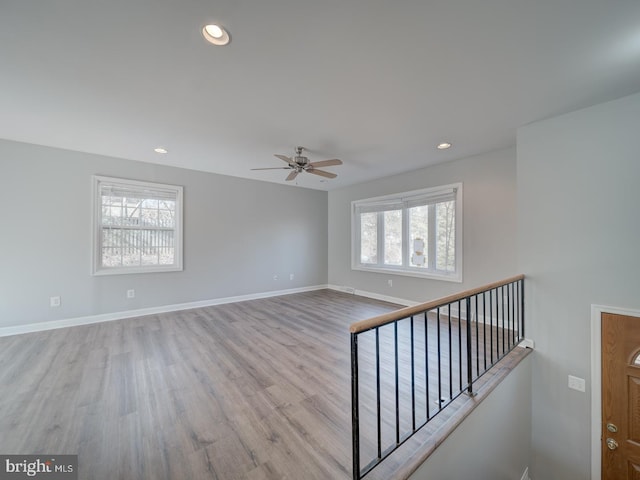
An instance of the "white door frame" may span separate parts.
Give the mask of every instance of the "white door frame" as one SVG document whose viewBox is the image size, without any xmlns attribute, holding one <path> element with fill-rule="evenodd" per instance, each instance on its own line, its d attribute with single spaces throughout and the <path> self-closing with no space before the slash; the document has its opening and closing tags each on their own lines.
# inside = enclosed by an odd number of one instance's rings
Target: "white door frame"
<svg viewBox="0 0 640 480">
<path fill-rule="evenodd" d="M 601 436 L 602 432 L 601 427 L 602 423 L 601 412 L 602 407 L 601 390 L 601 317 L 603 313 L 607 313 L 638 317 L 640 318 L 640 310 L 631 309 L 598 305 L 591 305 L 591 480 L 601 480 Z"/>
</svg>

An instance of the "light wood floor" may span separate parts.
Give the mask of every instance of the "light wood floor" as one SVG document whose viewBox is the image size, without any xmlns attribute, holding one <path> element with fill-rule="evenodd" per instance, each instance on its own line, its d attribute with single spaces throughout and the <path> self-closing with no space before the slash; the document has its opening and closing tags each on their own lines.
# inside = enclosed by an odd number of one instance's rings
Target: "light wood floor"
<svg viewBox="0 0 640 480">
<path fill-rule="evenodd" d="M 324 290 L 192 310 L 0 338 L 0 452 L 4 454 L 79 454 L 79 479 L 158 479 L 212 479 L 229 480 L 300 479 L 347 480 L 351 478 L 351 422 L 349 324 L 393 310 L 395 305 L 333 291 Z M 373 480 L 405 478 L 410 470 L 407 461 L 434 449 L 446 435 L 442 424 L 455 425 L 457 410 L 461 414 L 471 400 L 461 398 L 366 478 Z M 494 373 L 481 378 L 477 387 L 482 391 L 490 380 Z"/>
<path fill-rule="evenodd" d="M 351 468 L 349 323 L 398 308 L 389 304 L 332 291 L 320 291 L 78 327 L 0 338 L 0 452 L 10 454 L 78 454 L 80 479 L 350 479 Z"/>
</svg>

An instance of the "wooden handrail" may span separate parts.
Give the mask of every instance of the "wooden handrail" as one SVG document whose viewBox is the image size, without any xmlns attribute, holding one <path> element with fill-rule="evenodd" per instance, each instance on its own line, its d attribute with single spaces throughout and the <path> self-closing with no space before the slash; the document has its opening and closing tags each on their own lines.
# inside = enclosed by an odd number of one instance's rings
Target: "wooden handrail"
<svg viewBox="0 0 640 480">
<path fill-rule="evenodd" d="M 356 322 L 350 325 L 350 333 L 359 333 L 394 322 L 394 321 L 399 320 L 452 303 L 465 298 L 509 284 L 522 280 L 526 277 L 522 274 L 503 280 L 434 300 L 413 306 L 403 308 L 384 314 L 364 320 Z"/>
</svg>

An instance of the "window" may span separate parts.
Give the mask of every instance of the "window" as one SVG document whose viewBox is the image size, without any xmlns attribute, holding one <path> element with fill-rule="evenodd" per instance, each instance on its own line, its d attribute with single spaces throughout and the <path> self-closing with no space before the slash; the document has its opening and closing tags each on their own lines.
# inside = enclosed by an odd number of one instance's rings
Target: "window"
<svg viewBox="0 0 640 480">
<path fill-rule="evenodd" d="M 399 194 L 361 200 L 352 202 L 352 269 L 392 273 L 413 276 L 427 277 L 462 282 L 462 234 L 461 230 L 462 210 L 462 184 L 455 184 L 446 186 L 407 192 Z"/>
<path fill-rule="evenodd" d="M 93 273 L 98 275 L 112 274 L 177 271 L 182 270 L 182 205 L 183 187 L 98 176 L 93 176 L 94 194 L 94 248 Z"/>
</svg>

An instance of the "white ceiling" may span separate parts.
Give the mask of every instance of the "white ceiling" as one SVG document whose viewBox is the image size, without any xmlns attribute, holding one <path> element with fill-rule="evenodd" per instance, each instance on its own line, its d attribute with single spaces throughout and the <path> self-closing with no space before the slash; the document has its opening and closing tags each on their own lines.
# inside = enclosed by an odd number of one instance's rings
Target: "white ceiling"
<svg viewBox="0 0 640 480">
<path fill-rule="evenodd" d="M 337 157 L 345 161 L 343 166 L 327 168 L 340 176 L 323 184 L 321 176 L 302 174 L 296 179 L 299 186 L 327 190 L 513 145 L 517 127 L 533 121 L 640 91 L 640 1 L 634 0 L 136 0 L 0 0 L 0 138 L 282 183 L 288 172 L 284 170 L 252 172 L 251 168 L 283 166 L 273 153 L 291 155 L 296 144 L 306 146 L 311 161 Z M 217 22 L 227 27 L 233 40 L 226 48 L 207 45 L 200 33 L 203 24 Z M 447 152 L 435 150 L 435 144 L 445 139 L 455 145 Z M 160 145 L 169 149 L 169 155 L 154 154 L 153 148 Z"/>
</svg>

